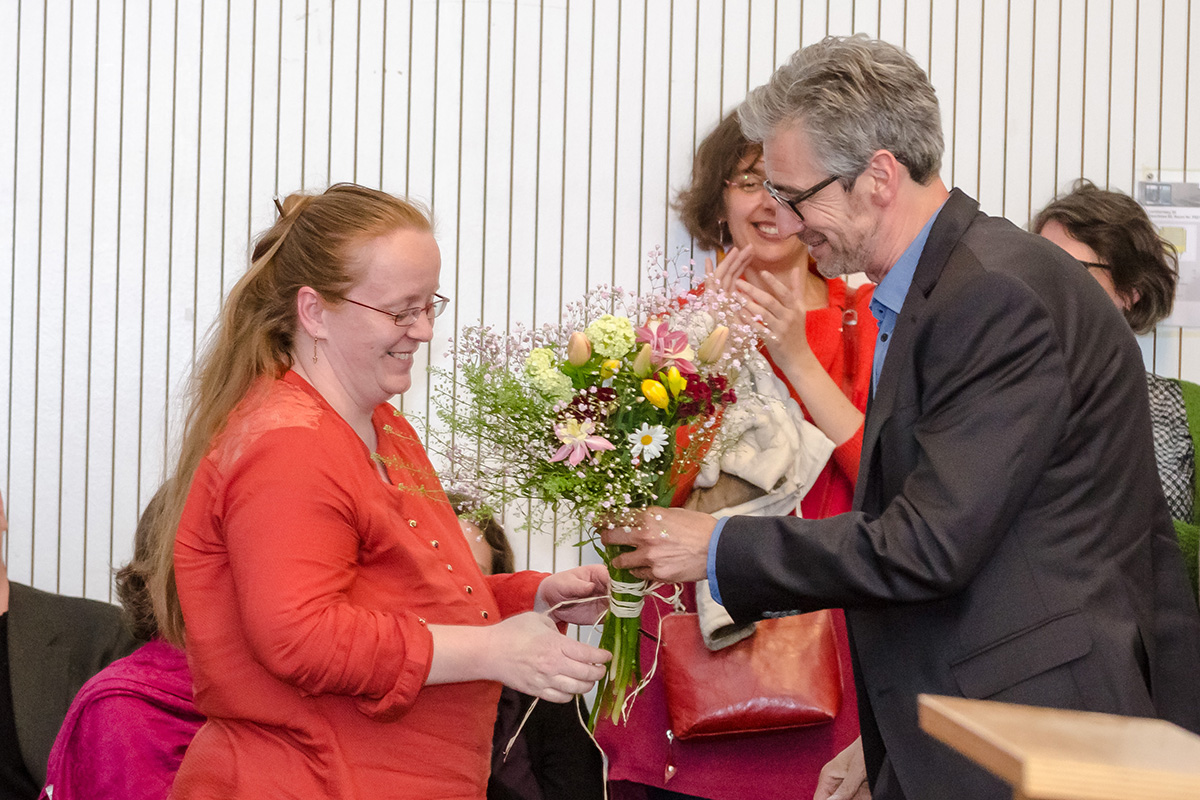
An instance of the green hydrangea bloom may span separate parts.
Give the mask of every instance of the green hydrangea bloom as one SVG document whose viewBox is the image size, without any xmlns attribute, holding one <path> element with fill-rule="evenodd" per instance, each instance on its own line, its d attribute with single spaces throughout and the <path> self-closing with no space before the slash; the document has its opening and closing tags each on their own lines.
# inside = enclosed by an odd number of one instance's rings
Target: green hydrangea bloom
<svg viewBox="0 0 1200 800">
<path fill-rule="evenodd" d="M 627 318 L 604 314 L 591 323 L 586 329 L 585 334 L 592 344 L 594 352 L 605 358 L 620 358 L 631 352 L 636 340 L 635 332 L 631 321 Z"/>
<path fill-rule="evenodd" d="M 532 387 L 549 400 L 556 402 L 570 399 L 575 392 L 570 379 L 557 368 L 553 352 L 547 348 L 534 348 L 525 361 L 524 369 Z"/>
<path fill-rule="evenodd" d="M 532 377 L 548 370 L 554 370 L 556 367 L 553 351 L 545 347 L 539 347 L 531 350 L 526 359 L 524 367 L 526 374 Z"/>
</svg>

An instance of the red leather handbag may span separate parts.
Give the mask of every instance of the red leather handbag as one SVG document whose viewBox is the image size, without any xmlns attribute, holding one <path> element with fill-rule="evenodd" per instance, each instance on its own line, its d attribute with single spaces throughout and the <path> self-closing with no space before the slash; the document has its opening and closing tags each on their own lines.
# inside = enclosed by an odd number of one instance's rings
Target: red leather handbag
<svg viewBox="0 0 1200 800">
<path fill-rule="evenodd" d="M 673 735 L 680 739 L 776 730 L 831 722 L 841 708 L 842 676 L 831 611 L 826 610 L 759 621 L 753 635 L 719 651 L 709 651 L 703 641 L 696 613 L 671 613 L 662 620 L 660 660 Z"/>
</svg>

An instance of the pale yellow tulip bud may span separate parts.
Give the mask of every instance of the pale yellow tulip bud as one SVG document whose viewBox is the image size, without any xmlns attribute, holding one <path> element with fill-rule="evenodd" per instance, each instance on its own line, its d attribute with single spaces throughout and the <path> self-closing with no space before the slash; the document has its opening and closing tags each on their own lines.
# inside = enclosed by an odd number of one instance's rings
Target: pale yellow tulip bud
<svg viewBox="0 0 1200 800">
<path fill-rule="evenodd" d="M 584 333 L 576 331 L 570 335 L 567 347 L 567 358 L 568 362 L 577 367 L 583 366 L 591 358 L 592 352 L 592 347 L 590 342 Z"/>
<path fill-rule="evenodd" d="M 633 371 L 636 376 L 640 378 L 644 378 L 649 375 L 652 369 L 652 360 L 651 362 L 652 350 L 650 344 L 646 343 L 642 348 L 635 359 L 633 365 Z"/>
<path fill-rule="evenodd" d="M 704 363 L 713 363 L 719 359 L 725 350 L 729 335 L 729 329 L 724 325 L 717 325 L 698 348 L 698 359 Z"/>
</svg>

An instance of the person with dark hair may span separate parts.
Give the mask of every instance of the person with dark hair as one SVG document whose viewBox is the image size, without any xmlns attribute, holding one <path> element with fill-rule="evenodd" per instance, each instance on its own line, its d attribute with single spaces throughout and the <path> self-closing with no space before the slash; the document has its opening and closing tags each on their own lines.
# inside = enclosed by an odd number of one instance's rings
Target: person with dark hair
<svg viewBox="0 0 1200 800">
<path fill-rule="evenodd" d="M 419 436 L 388 399 L 410 388 L 416 351 L 432 339 L 434 320 L 450 301 L 439 293 L 440 255 L 427 214 L 407 201 L 355 184 L 337 184 L 318 194 L 292 194 L 280 204 L 278 220 L 255 244 L 249 269 L 234 286 L 196 371 L 178 461 L 168 478 L 150 590 L 162 636 L 187 650 L 198 708 L 207 718 L 188 749 L 172 788 L 172 798 L 336 797 L 341 798 L 484 797 L 499 686 L 505 684 L 552 702 L 566 702 L 601 678 L 611 654 L 561 634 L 555 623 L 591 620 L 607 602 L 607 569 L 598 564 L 549 575 L 530 571 L 491 577 L 481 575 Z"/>
<path fill-rule="evenodd" d="M 718 263 L 710 278 L 738 291 L 747 303 L 745 317 L 758 327 L 771 373 L 763 378 L 779 385 L 778 394 L 795 402 L 799 417 L 814 425 L 829 441 L 814 479 L 797 488 L 771 474 L 754 483 L 724 471 L 712 484 L 677 493 L 678 504 L 712 513 L 741 506 L 739 513 L 787 513 L 795 509 L 801 517 L 821 519 L 850 509 L 858 472 L 876 326 L 869 309 L 873 286 L 851 287 L 843 277 L 825 278 L 818 273 L 803 240 L 781 234 L 776 225 L 776 202 L 766 190 L 762 145 L 745 137 L 736 111 L 723 118 L 696 148 L 690 184 L 680 192 L 674 207 L 698 247 L 716 251 Z M 607 751 L 612 779 L 639 785 L 613 784 L 617 800 L 643 792 L 650 798 L 698 797 L 731 800 L 760 797 L 783 784 L 799 795 L 812 795 L 822 766 L 854 740 L 858 734 L 848 640 L 841 611 L 832 613 L 840 659 L 847 667 L 842 674 L 842 707 L 834 720 L 825 724 L 745 736 L 719 736 L 680 740 L 669 737 L 670 724 L 663 674 L 655 672 L 619 727 L 604 721 L 597 728 L 597 738 Z M 699 609 L 705 630 L 725 630 L 723 609 L 692 601 L 690 586 L 684 597 L 687 610 Z M 654 633 L 666 604 L 649 604 L 643 610 L 643 628 Z M 749 510 L 746 501 L 774 492 L 780 499 L 768 509 Z M 793 438 L 778 429 L 756 432 L 754 437 L 780 442 Z M 738 641 L 737 635 L 709 639 L 712 649 Z M 648 638 L 644 647 L 646 663 L 653 659 L 654 644 Z M 708 590 L 702 583 L 695 591 L 703 601 Z M 793 461 L 771 458 L 759 463 Z"/>
<path fill-rule="evenodd" d="M 937 96 L 927 75 L 903 48 L 861 35 L 828 38 L 798 51 L 738 109 L 744 132 L 764 145 L 767 190 L 777 199 L 777 231 L 802 238 L 826 277 L 864 270 L 876 286 L 871 309 L 880 321 L 854 510 L 825 519 L 708 515 L 685 509 L 655 509 L 634 526 L 602 532 L 605 545 L 633 547 L 612 561 L 638 578 L 674 581 L 708 579 L 711 594 L 738 622 L 834 607 L 844 607 L 853 650 L 861 739 L 826 768 L 815 800 L 869 793 L 874 800 L 1002 800 L 1012 795 L 1004 781 L 920 731 L 917 697 L 923 693 L 1163 719 L 1200 733 L 1200 618 L 1156 473 L 1141 353 L 1122 316 L 1075 260 L 1043 238 L 981 212 L 977 202 L 941 180 L 942 130 Z"/>
<path fill-rule="evenodd" d="M 1171 312 L 1178 280 L 1178 257 L 1173 245 L 1161 237 L 1142 207 L 1132 197 L 1120 192 L 1100 189 L 1087 179 L 1079 179 L 1068 193 L 1058 196 L 1035 216 L 1031 228 L 1079 260 L 1123 314 L 1135 334 L 1147 334 Z M 1200 385 L 1146 373 L 1147 378 L 1157 469 L 1193 584 L 1200 598 L 1200 552 L 1196 509 L 1200 488 L 1196 480 L 1195 456 L 1200 436 Z"/>
<path fill-rule="evenodd" d="M 85 682 L 112 661 L 131 653 L 140 643 L 126 630 L 118 607 L 94 600 L 52 594 L 9 580 L 4 560 L 0 557 L 0 797 L 34 800 L 46 779 L 48 759 L 57 734 L 73 698 Z M 0 497 L 0 553 L 7 551 L 3 546 L 8 527 L 3 501 Z"/>
<path fill-rule="evenodd" d="M 160 637 L 145 581 L 152 567 L 154 523 L 163 506 L 165 493 L 161 488 L 149 502 L 136 528 L 133 559 L 116 573 L 117 590 L 128 626 L 138 639 L 147 642 L 128 656 L 114 661 L 85 683 L 73 701 L 50 753 L 42 800 L 165 800 L 187 747 L 205 719 L 193 702 L 192 683 L 185 653 Z"/>
<path fill-rule="evenodd" d="M 584 725 L 589 713 L 581 696 L 566 704 L 535 702 L 535 698 L 510 687 L 502 687 L 493 737 L 491 767 L 487 790 L 487 800 L 601 800 L 604 796 L 604 770 L 600 753 L 590 738 Z M 472 519 L 469 499 L 461 495 L 450 494 L 451 504 L 460 515 L 460 526 L 483 575 L 508 574 L 515 570 L 513 550 L 503 527 L 494 517 Z"/>
<path fill-rule="evenodd" d="M 1034 217 L 1032 230 L 1060 246 L 1083 264 L 1122 313 L 1136 334 L 1148 333 L 1171 312 L 1178 279 L 1178 259 L 1173 246 L 1162 239 L 1142 207 L 1132 198 L 1120 192 L 1100 189 L 1086 179 L 1079 179 L 1069 192 L 1056 198 Z"/>
</svg>

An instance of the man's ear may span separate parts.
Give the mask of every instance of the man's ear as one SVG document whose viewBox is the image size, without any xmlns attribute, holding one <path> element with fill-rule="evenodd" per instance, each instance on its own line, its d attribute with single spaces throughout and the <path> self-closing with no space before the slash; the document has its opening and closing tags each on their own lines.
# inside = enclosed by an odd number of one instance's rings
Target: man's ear
<svg viewBox="0 0 1200 800">
<path fill-rule="evenodd" d="M 890 151 L 880 149 L 875 152 L 870 159 L 862 175 L 868 182 L 872 202 L 879 206 L 887 206 L 896 201 L 903 180 L 908 179 L 908 170 L 895 157 Z"/>
<path fill-rule="evenodd" d="M 298 291 L 296 300 L 298 321 L 300 325 L 311 338 L 318 339 L 325 338 L 325 324 L 324 315 L 327 309 L 325 302 L 315 290 L 307 286 L 302 286 Z"/>
</svg>

